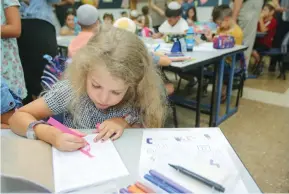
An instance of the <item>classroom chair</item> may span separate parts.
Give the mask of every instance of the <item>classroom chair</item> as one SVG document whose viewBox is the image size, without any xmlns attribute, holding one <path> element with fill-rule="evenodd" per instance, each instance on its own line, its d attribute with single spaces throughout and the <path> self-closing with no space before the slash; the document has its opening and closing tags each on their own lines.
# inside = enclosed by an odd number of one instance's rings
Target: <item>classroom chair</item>
<svg viewBox="0 0 289 194">
<path fill-rule="evenodd" d="M 271 49 L 267 51 L 259 52 L 259 53 L 261 57 L 259 64 L 257 64 L 257 66 L 254 71 L 254 74 L 259 75 L 260 75 L 263 69 L 263 66 L 262 61 L 264 56 L 270 56 L 270 57 L 274 56 L 278 56 L 283 60 L 278 61 L 277 63 L 279 67 L 280 73 L 278 77 L 276 78 L 282 78 L 280 79 L 286 80 L 286 69 L 284 61 L 284 58 L 288 55 L 289 39 L 289 32 L 288 32 L 283 39 L 282 43 L 280 48 L 271 48 Z"/>
</svg>

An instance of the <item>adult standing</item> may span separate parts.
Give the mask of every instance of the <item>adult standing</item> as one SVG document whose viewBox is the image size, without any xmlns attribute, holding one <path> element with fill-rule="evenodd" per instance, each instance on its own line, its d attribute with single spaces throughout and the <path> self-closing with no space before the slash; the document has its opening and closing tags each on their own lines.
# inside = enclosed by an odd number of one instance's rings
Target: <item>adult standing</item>
<svg viewBox="0 0 289 194">
<path fill-rule="evenodd" d="M 20 6 L 22 27 L 21 35 L 18 39 L 19 55 L 22 63 L 26 85 L 28 93 L 27 98 L 22 102 L 25 104 L 31 102 L 33 98 L 38 96 L 42 90 L 41 84 L 41 78 L 46 62 L 43 58 L 44 55 L 47 54 L 54 57 L 57 53 L 57 48 L 56 33 L 55 28 L 53 24 L 53 12 L 52 3 L 58 3 L 60 0 L 31 0 L 29 1 L 21 2 L 21 8 Z"/>
<path fill-rule="evenodd" d="M 249 64 L 249 62 L 253 47 L 256 37 L 257 27 L 258 21 L 262 8 L 264 1 L 265 0 L 233 0 L 233 18 L 239 25 L 242 28 L 244 36 L 244 44 L 249 47 L 248 48 L 245 53 L 246 59 L 246 63 Z"/>
<path fill-rule="evenodd" d="M 276 48 L 280 48 L 283 40 L 285 36 L 289 31 L 289 0 L 281 0 L 279 4 L 279 1 L 277 0 L 272 1 L 276 3 L 276 12 L 277 10 L 276 17 L 278 25 L 278 26 L 276 30 L 276 34 L 273 41 L 273 47 Z M 275 71 L 276 63 L 278 60 L 282 60 L 280 56 L 273 56 L 275 57 L 271 57 L 271 62 L 268 70 L 273 72 Z"/>
<path fill-rule="evenodd" d="M 167 1 L 165 0 L 148 0 L 149 7 L 151 11 L 150 12 L 152 19 L 153 23 L 153 27 L 157 32 L 159 27 L 163 22 L 164 22 L 166 18 L 165 17 L 165 13 L 166 5 Z"/>
</svg>

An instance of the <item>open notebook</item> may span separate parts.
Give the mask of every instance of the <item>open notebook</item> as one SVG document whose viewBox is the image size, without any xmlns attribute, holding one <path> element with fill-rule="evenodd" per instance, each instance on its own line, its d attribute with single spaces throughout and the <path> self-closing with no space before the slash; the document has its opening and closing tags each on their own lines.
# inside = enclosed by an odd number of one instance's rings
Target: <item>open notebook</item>
<svg viewBox="0 0 289 194">
<path fill-rule="evenodd" d="M 61 152 L 41 141 L 33 140 L 29 140 L 24 138 L 10 137 L 1 137 L 1 175 L 4 176 L 16 179 L 23 179 L 32 182 L 53 192 L 67 192 L 94 185 L 100 185 L 129 174 L 118 153 L 112 142 L 110 140 L 103 143 L 94 143 L 93 140 L 96 134 L 88 135 L 85 138 L 90 145 L 90 153 L 95 157 L 89 158 L 80 151 L 72 152 Z"/>
</svg>

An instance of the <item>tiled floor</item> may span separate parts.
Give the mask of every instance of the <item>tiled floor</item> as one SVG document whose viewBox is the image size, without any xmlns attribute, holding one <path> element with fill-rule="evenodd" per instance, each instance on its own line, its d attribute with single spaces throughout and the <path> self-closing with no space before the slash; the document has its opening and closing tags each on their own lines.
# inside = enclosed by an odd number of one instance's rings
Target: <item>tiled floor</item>
<svg viewBox="0 0 289 194">
<path fill-rule="evenodd" d="M 289 192 L 289 75 L 287 72 L 287 80 L 280 80 L 276 79 L 276 75 L 270 75 L 266 73 L 256 80 L 247 80 L 245 84 L 244 94 L 241 100 L 238 112 L 219 126 L 234 148 L 262 191 L 266 193 Z M 178 107 L 177 112 L 180 127 L 190 127 L 194 126 L 194 119 L 195 112 L 193 111 Z M 203 115 L 201 119 L 201 126 L 207 126 L 208 120 L 208 116 Z"/>
</svg>

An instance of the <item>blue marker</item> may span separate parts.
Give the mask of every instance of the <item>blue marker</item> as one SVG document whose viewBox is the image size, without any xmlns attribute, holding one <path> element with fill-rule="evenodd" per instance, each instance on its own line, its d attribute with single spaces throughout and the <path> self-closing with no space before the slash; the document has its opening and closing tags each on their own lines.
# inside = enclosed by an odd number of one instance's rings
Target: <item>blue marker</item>
<svg viewBox="0 0 289 194">
<path fill-rule="evenodd" d="M 167 185 L 168 185 L 174 189 L 179 193 L 192 193 L 191 191 L 187 189 L 170 179 L 166 177 L 158 172 L 154 170 L 150 170 L 149 173 L 154 177 L 163 183 Z"/>
<path fill-rule="evenodd" d="M 155 185 L 159 187 L 165 191 L 169 193 L 179 193 L 178 191 L 172 188 L 168 185 L 164 183 L 163 183 L 156 178 L 150 175 L 147 174 L 143 177 L 147 180 Z"/>
</svg>

